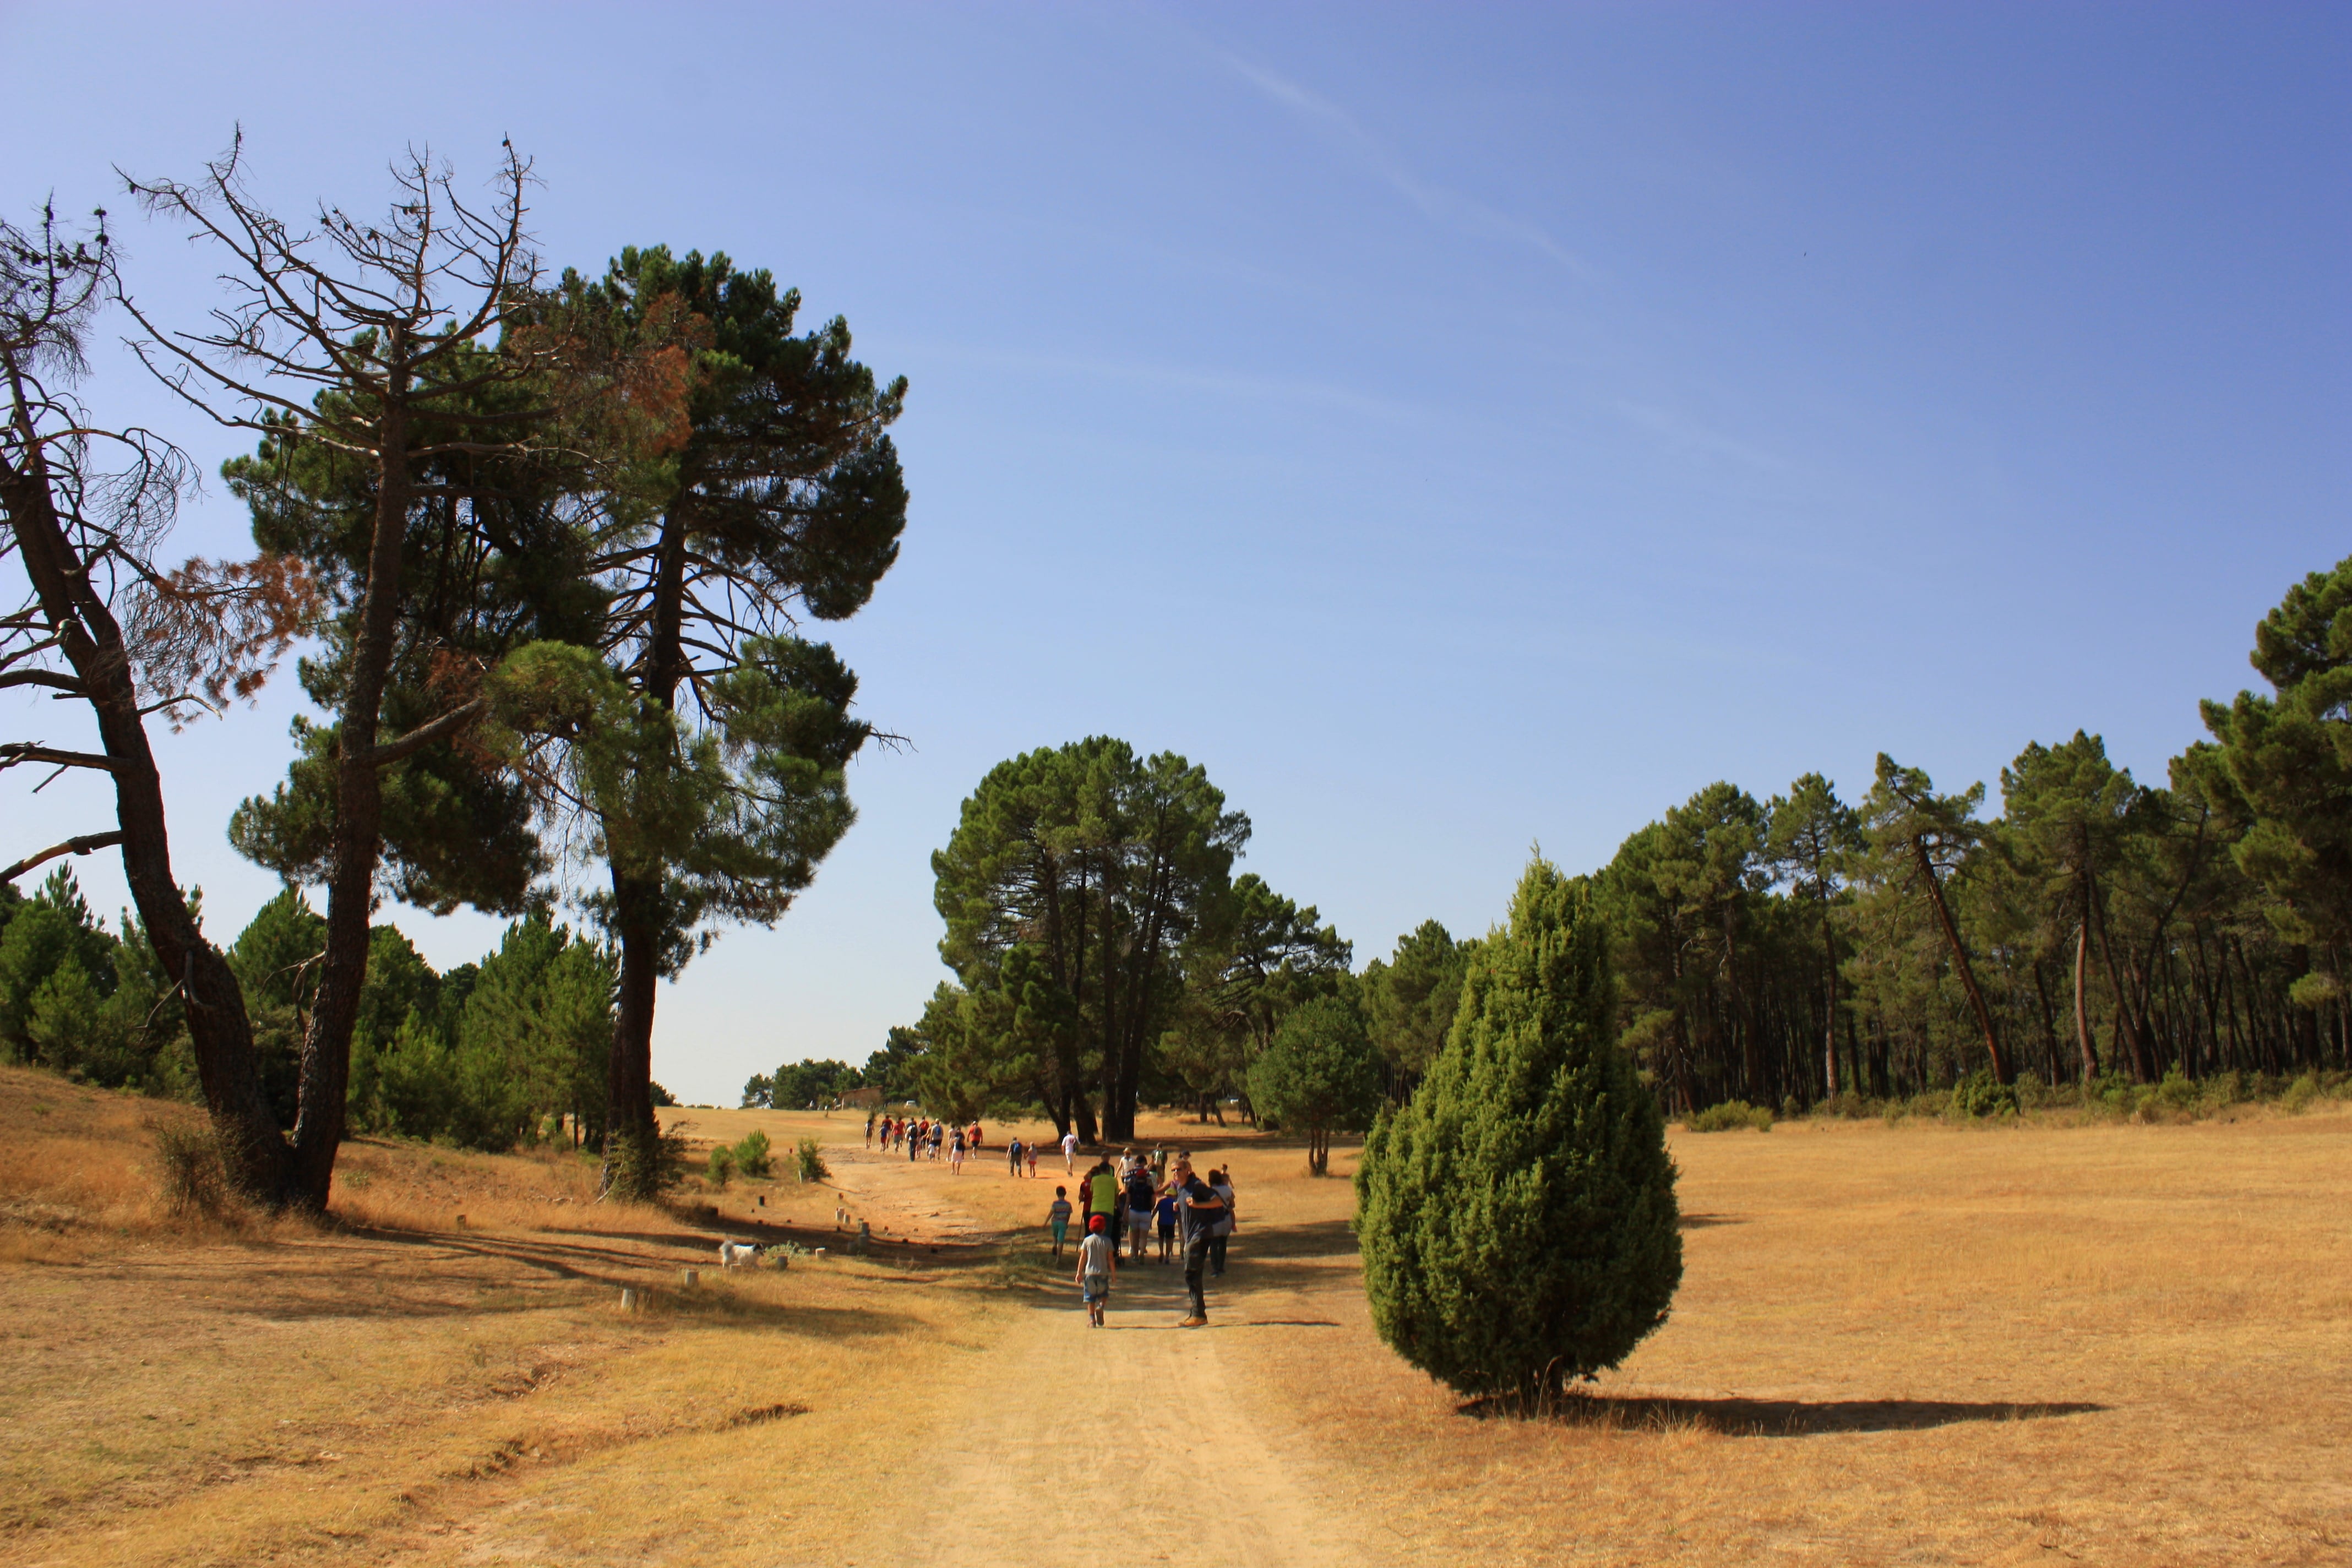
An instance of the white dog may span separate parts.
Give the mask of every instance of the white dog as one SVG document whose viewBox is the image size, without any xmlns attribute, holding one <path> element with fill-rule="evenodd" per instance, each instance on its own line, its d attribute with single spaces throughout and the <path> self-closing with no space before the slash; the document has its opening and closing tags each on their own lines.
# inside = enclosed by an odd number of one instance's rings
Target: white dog
<svg viewBox="0 0 2352 1568">
<path fill-rule="evenodd" d="M 720 1245 L 719 1251 L 722 1267 L 730 1268 L 739 1266 L 756 1267 L 760 1251 L 758 1244 L 723 1240 Z"/>
</svg>

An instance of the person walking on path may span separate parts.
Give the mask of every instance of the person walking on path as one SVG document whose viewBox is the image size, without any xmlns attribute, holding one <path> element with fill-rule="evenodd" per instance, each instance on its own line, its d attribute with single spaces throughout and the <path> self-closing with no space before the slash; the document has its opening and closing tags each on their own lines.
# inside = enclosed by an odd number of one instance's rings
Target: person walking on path
<svg viewBox="0 0 2352 1568">
<path fill-rule="evenodd" d="M 1159 1261 L 1164 1264 L 1170 1261 L 1174 1253 L 1178 1218 L 1178 1200 L 1172 1192 L 1163 1191 L 1158 1198 L 1155 1209 L 1159 1244 Z"/>
<path fill-rule="evenodd" d="M 1090 1228 L 1093 1218 L 1100 1216 L 1108 1232 L 1117 1224 L 1116 1215 L 1122 1205 L 1119 1184 L 1108 1157 L 1099 1160 L 1082 1178 L 1083 1206 Z M 1116 1235 L 1114 1231 L 1112 1246 L 1116 1247 Z"/>
<path fill-rule="evenodd" d="M 1049 1207 L 1048 1221 L 1054 1242 L 1054 1257 L 1057 1261 L 1061 1256 L 1073 1210 L 1065 1187 L 1057 1185 L 1055 1198 Z"/>
<path fill-rule="evenodd" d="M 1008 1140 L 1008 1153 L 1009 1173 L 1016 1178 L 1020 1175 L 1024 1143 L 1018 1136 L 1014 1135 Z"/>
<path fill-rule="evenodd" d="M 868 1151 L 872 1149 L 877 1121 L 876 1113 L 869 1111 L 865 1126 L 865 1146 Z"/>
<path fill-rule="evenodd" d="M 1223 1215 L 1223 1201 L 1210 1185 L 1195 1175 L 1188 1156 L 1179 1154 L 1170 1187 L 1180 1203 L 1184 1239 L 1184 1280 L 1190 1298 L 1191 1314 L 1179 1325 L 1187 1329 L 1207 1326 L 1204 1279 L 1215 1226 Z"/>
<path fill-rule="evenodd" d="M 1139 1260 L 1145 1257 L 1152 1224 L 1156 1188 L 1145 1166 L 1139 1161 L 1128 1175 L 1125 1187 L 1126 1226 L 1130 1258 Z"/>
<path fill-rule="evenodd" d="M 1039 1154 L 1038 1145 L 1033 1142 L 1025 1146 L 1026 1177 L 1033 1179 L 1036 1177 Z"/>
<path fill-rule="evenodd" d="M 1078 1266 L 1074 1280 L 1080 1288 L 1091 1327 L 1102 1327 L 1113 1275 L 1118 1268 L 1118 1253 L 1102 1215 L 1089 1217 L 1088 1233 L 1078 1247 Z"/>
<path fill-rule="evenodd" d="M 1223 1203 L 1224 1212 L 1213 1231 L 1210 1258 L 1212 1278 L 1221 1278 L 1225 1270 L 1229 1239 L 1237 1228 L 1237 1205 L 1235 1193 L 1228 1168 L 1213 1171 L 1208 1177 L 1209 1184 Z"/>
<path fill-rule="evenodd" d="M 1061 1145 L 1066 1160 L 1066 1174 L 1075 1174 L 1075 1155 L 1078 1146 L 1078 1137 L 1074 1129 L 1066 1131 L 1061 1141 Z"/>
<path fill-rule="evenodd" d="M 951 1174 L 960 1175 L 966 1151 L 966 1136 L 960 1127 L 952 1133 L 952 1144 L 950 1160 Z"/>
</svg>

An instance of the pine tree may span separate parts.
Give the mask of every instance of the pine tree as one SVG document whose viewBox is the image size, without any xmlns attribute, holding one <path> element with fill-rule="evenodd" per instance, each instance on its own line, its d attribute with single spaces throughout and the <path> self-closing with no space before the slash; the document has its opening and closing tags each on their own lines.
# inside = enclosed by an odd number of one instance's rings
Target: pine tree
<svg viewBox="0 0 2352 1568">
<path fill-rule="evenodd" d="M 1675 1179 L 1658 1107 L 1612 1037 L 1612 985 L 1606 931 L 1584 879 L 1569 879 L 1538 856 L 1516 893 L 1508 929 L 1483 943 L 1469 968 L 1459 1013 L 1446 1045 L 1410 1104 L 1375 1125 L 1358 1176 L 1359 1231 L 1374 1325 L 1405 1359 L 1467 1395 L 1510 1394 L 1533 1403 L 1621 1361 L 1664 1320 L 1682 1269 Z"/>
<path fill-rule="evenodd" d="M 1328 1173 L 1330 1133 L 1361 1129 L 1371 1120 L 1381 1097 L 1381 1060 L 1370 1038 L 1353 984 L 1335 994 L 1313 998 L 1290 1012 L 1276 1029 L 1270 1046 L 1251 1068 L 1247 1082 L 1258 1115 L 1286 1131 L 1303 1132 L 1307 1137 L 1309 1173 L 1318 1177 Z"/>
</svg>

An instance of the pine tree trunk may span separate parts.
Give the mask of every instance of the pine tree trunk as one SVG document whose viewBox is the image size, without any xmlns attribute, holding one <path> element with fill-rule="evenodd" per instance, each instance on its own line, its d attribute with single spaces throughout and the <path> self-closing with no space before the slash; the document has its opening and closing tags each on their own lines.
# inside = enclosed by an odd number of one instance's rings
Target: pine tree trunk
<svg viewBox="0 0 2352 1568">
<path fill-rule="evenodd" d="M 1989 1011 L 1976 980 L 1930 859 L 1924 838 L 1915 837 L 1912 842 L 1919 869 L 1950 949 L 1954 963 L 1981 1031 L 1993 1075 L 1998 1082 L 2007 1085 L 2011 1077 L 1998 1041 Z"/>
<path fill-rule="evenodd" d="M 394 654 L 402 595 L 402 571 L 410 490 L 404 333 L 395 326 L 387 339 L 388 389 L 380 420 L 376 502 L 367 573 L 339 717 L 336 795 L 319 990 L 303 1039 L 292 1163 L 285 1202 L 313 1212 L 324 1211 L 346 1115 L 351 1041 L 367 969 L 381 836 L 381 781 L 375 753 L 383 696 Z"/>
<path fill-rule="evenodd" d="M 289 1152 L 261 1088 L 248 1016 L 239 983 L 220 951 L 203 936 L 174 878 L 160 779 L 119 625 L 95 590 L 57 516 L 46 464 L 37 446 L 22 469 L 0 463 L 0 501 L 31 584 L 93 711 L 114 786 L 124 877 L 161 968 L 180 991 L 199 1082 L 231 1183 L 248 1197 L 274 1203 L 289 1180 Z"/>
<path fill-rule="evenodd" d="M 659 1130 L 651 1098 L 650 1039 L 659 973 L 658 958 L 662 938 L 659 884 L 626 877 L 616 870 L 611 875 L 614 896 L 614 922 L 620 948 L 612 1041 L 607 1066 L 607 1098 L 600 1193 L 619 1189 L 622 1198 L 649 1202 L 659 1191 Z"/>
<path fill-rule="evenodd" d="M 2079 925 L 2074 964 L 2074 1011 L 2083 1082 L 2087 1086 L 2097 1074 L 2097 1063 L 2088 1023 L 2085 983 L 2087 962 L 2088 925 L 2087 916 Z"/>
<path fill-rule="evenodd" d="M 1824 1024 L 1824 1079 L 1826 1097 L 1833 1100 L 1839 1094 L 1839 1079 L 1836 1048 L 1837 994 L 1837 965 L 1834 938 L 1825 882 L 1817 877 L 1816 881 L 1822 889 L 1820 905 L 1825 959 L 1824 973 L 1827 1004 Z"/>
</svg>

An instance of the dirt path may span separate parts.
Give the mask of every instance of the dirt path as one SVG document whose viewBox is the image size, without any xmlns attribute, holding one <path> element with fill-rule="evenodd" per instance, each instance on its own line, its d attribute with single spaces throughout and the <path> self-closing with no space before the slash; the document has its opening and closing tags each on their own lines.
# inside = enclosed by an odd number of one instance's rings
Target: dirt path
<svg viewBox="0 0 2352 1568">
<path fill-rule="evenodd" d="M 1018 1542 L 1020 1561 L 1043 1568 L 1130 1561 L 1207 1564 L 1279 1563 L 1305 1568 L 1367 1562 L 1352 1529 L 1318 1506 L 1316 1475 L 1295 1424 L 1251 1397 L 1234 1352 L 1235 1336 L 1270 1326 L 1252 1317 L 1248 1287 L 1213 1285 L 1209 1329 L 1177 1329 L 1186 1305 L 1179 1262 L 1123 1260 L 1103 1331 L 1087 1329 L 1074 1286 L 1038 1289 L 1011 1312 L 1004 1336 L 909 1416 L 924 1429 L 917 1463 L 847 1561 L 871 1564 L 902 1562 L 909 1543 L 943 1541 Z M 836 1167 L 841 1184 L 871 1213 L 921 1216 L 944 1238 L 979 1239 L 981 1228 L 934 1180 L 856 1159 Z"/>
</svg>

